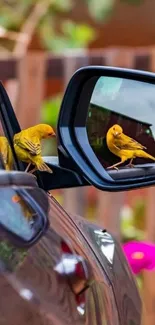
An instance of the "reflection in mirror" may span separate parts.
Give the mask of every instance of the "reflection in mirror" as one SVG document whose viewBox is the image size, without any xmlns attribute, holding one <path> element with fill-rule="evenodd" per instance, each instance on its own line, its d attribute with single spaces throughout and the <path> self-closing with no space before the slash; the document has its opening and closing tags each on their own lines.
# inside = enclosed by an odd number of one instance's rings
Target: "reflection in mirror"
<svg viewBox="0 0 155 325">
<path fill-rule="evenodd" d="M 29 198 L 32 197 L 32 189 L 26 189 L 21 188 L 17 190 L 10 188 L 0 188 L 1 205 L 0 206 L 0 260 L 11 269 L 15 267 L 21 260 L 22 256 L 25 256 L 26 251 L 24 247 L 28 247 L 32 245 L 43 235 L 45 230 L 47 226 L 47 220 L 43 214 L 40 209 L 36 208 L 33 201 Z"/>
<path fill-rule="evenodd" d="M 12 233 L 22 239 L 26 241 L 28 241 L 32 239 L 36 234 L 37 230 L 35 223 L 35 222 L 37 218 L 37 212 L 32 209 L 31 205 L 27 203 L 20 193 L 20 190 L 15 190 L 11 188 L 2 188 L 0 191 L 1 200 L 0 211 L 0 225 L 2 226 L 8 231 Z"/>
<path fill-rule="evenodd" d="M 111 169 L 119 169 L 123 167 L 133 167 L 136 165 L 150 164 L 146 166 L 151 166 L 155 161 L 155 144 L 154 140 L 155 134 L 155 88 L 154 84 L 142 82 L 134 80 L 120 78 L 108 77 L 102 77 L 99 78 L 95 85 L 90 101 L 86 127 L 90 144 L 95 154 L 104 168 Z"/>
<path fill-rule="evenodd" d="M 21 188 L 19 190 L 15 190 L 11 188 L 1 188 L 0 193 L 1 198 L 0 215 L 0 239 L 9 239 L 17 245 L 22 247 L 28 244 L 28 245 L 32 243 L 40 237 L 40 235 L 44 233 L 47 225 L 47 220 L 41 211 L 34 207 L 34 199 L 33 201 L 30 199 L 32 194 L 30 189 L 25 190 Z"/>
</svg>

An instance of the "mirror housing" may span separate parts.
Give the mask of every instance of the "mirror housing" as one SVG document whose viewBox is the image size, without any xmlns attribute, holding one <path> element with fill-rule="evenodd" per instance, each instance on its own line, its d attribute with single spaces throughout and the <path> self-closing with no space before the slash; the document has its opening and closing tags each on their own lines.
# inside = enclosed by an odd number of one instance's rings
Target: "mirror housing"
<svg viewBox="0 0 155 325">
<path fill-rule="evenodd" d="M 94 81 L 103 76 L 117 78 L 121 78 L 153 84 L 155 84 L 155 73 L 133 70 L 119 68 L 92 66 L 89 67 L 81 68 L 75 73 L 69 83 L 62 103 L 59 117 L 57 130 L 58 140 L 58 149 L 59 165 L 63 168 L 69 168 L 80 176 L 81 174 L 88 184 L 92 185 L 101 190 L 110 191 L 123 191 L 140 188 L 140 187 L 151 186 L 155 184 L 155 165 L 146 164 L 138 166 L 134 168 L 126 168 L 118 170 L 111 170 L 107 171 L 101 164 L 97 158 L 90 145 L 86 128 L 86 122 L 88 114 L 88 110 L 90 101 L 94 87 Z"/>
</svg>

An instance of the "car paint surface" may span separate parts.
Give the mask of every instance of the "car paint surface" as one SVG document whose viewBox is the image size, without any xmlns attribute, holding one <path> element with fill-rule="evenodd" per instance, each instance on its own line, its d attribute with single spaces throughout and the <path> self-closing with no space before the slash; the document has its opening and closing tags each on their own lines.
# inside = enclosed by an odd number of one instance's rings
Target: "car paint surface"
<svg viewBox="0 0 155 325">
<path fill-rule="evenodd" d="M 9 260 L 7 266 L 0 263 L 0 289 L 1 293 L 0 306 L 0 325 L 65 325 L 69 324 L 82 325 L 86 324 L 93 325 L 141 325 L 141 304 L 137 289 L 132 275 L 120 246 L 109 233 L 95 225 L 78 216 L 73 216 L 69 214 L 60 206 L 56 200 L 48 195 L 48 208 L 47 205 L 47 200 L 42 199 L 42 191 L 37 193 L 37 200 L 43 210 L 48 211 L 48 215 L 50 226 L 46 233 L 35 245 L 28 249 L 24 261 L 18 265 L 15 270 L 8 270 Z"/>
</svg>

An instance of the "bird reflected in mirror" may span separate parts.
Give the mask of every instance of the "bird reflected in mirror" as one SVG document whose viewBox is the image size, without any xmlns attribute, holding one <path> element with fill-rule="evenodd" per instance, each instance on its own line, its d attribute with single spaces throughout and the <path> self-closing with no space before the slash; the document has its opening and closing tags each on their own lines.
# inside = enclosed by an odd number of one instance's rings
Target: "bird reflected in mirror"
<svg viewBox="0 0 155 325">
<path fill-rule="evenodd" d="M 27 172 L 32 164 L 36 167 L 28 172 L 33 173 L 35 170 L 44 171 L 51 173 L 53 173 L 53 171 L 45 164 L 41 155 L 41 140 L 53 137 L 57 136 L 56 135 L 53 129 L 50 125 L 46 124 L 38 124 L 38 125 L 25 129 L 18 133 L 14 135 L 13 141 L 14 143 L 14 147 L 17 157 L 22 161 L 28 163 L 28 165 L 25 171 Z"/>
<path fill-rule="evenodd" d="M 150 159 L 155 161 L 155 158 L 149 154 L 144 151 L 146 148 L 135 140 L 124 134 L 121 126 L 117 124 L 114 124 L 108 131 L 106 135 L 106 142 L 109 150 L 115 155 L 121 159 L 121 161 L 107 168 L 108 169 L 113 169 L 113 168 L 118 170 L 118 166 L 122 164 L 126 161 L 130 159 L 130 163 L 126 166 L 131 167 L 135 167 L 132 163 L 133 159 L 138 158 L 136 157 Z"/>
<path fill-rule="evenodd" d="M 13 168 L 13 157 L 11 149 L 8 141 L 6 137 L 4 136 L 0 136 L 0 154 L 4 164 L 4 166 L 6 170 L 12 170 Z"/>
<path fill-rule="evenodd" d="M 30 209 L 24 200 L 17 194 L 13 196 L 12 197 L 12 202 L 20 205 L 21 209 L 23 213 L 23 215 L 28 221 L 32 220 L 34 216 L 34 212 Z"/>
</svg>

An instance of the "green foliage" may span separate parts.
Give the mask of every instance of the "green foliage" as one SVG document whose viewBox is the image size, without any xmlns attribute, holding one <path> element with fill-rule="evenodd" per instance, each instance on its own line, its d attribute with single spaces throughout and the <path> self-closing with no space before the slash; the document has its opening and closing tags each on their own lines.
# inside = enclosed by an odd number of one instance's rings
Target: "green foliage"
<svg viewBox="0 0 155 325">
<path fill-rule="evenodd" d="M 45 101 L 44 102 L 41 109 L 41 119 L 43 123 L 47 123 L 51 125 L 55 128 L 56 128 L 58 117 L 59 112 L 62 99 L 62 94 L 58 94 L 58 95 L 52 98 Z"/>
<path fill-rule="evenodd" d="M 94 29 L 90 27 L 85 24 L 76 24 L 69 20 L 63 23 L 62 28 L 64 35 L 66 35 L 70 41 L 71 48 L 72 47 L 79 46 L 83 46 L 94 39 L 95 35 Z"/>
<path fill-rule="evenodd" d="M 110 18 L 113 12 L 115 4 L 116 4 L 116 0 L 100 0 L 102 1 L 96 0 L 85 0 L 88 5 L 89 11 L 92 18 L 96 19 L 99 21 L 105 21 L 109 18 Z M 120 2 L 128 3 L 129 4 L 134 5 L 138 5 L 144 2 L 144 0 L 120 0 Z"/>
<path fill-rule="evenodd" d="M 27 255 L 27 251 L 22 249 L 18 249 L 14 246 L 9 243 L 10 242 L 5 241 L 1 241 L 0 244 L 0 260 L 2 260 L 7 268 L 11 270 L 15 270 L 17 266 L 19 266 L 24 260 Z"/>
<path fill-rule="evenodd" d="M 54 3 L 53 7 L 53 11 L 54 10 L 58 12 L 67 12 L 71 10 L 73 6 L 73 4 L 72 0 L 68 0 L 62 1 L 63 0 L 58 0 Z M 51 0 L 51 4 L 53 1 L 54 0 Z"/>
<path fill-rule="evenodd" d="M 70 13 L 73 8 L 75 4 L 75 0 L 41 0 L 44 2 L 49 4 L 48 11 L 38 20 L 36 30 L 42 42 L 47 50 L 51 50 L 55 52 L 59 52 L 66 48 L 73 48 L 86 47 L 96 36 L 94 29 L 84 23 L 75 23 L 67 19 L 63 18 L 62 13 Z M 19 31 L 26 20 L 27 22 L 30 12 L 33 10 L 34 6 L 40 0 L 0 0 L 0 25 L 10 30 L 14 30 Z M 115 4 L 116 0 L 84 0 L 88 7 L 88 11 L 93 19 L 100 21 L 104 21 L 110 16 L 113 11 Z M 130 3 L 134 4 L 141 3 L 143 0 L 119 0 L 121 1 Z M 58 21 L 61 14 L 61 26 L 58 27 Z"/>
<path fill-rule="evenodd" d="M 2 0 L 0 3 L 0 25 L 10 30 L 19 30 L 32 5 L 37 1 L 33 0 L 22 0 L 6 1 Z"/>
<path fill-rule="evenodd" d="M 131 240 L 144 240 L 145 235 L 144 230 L 144 225 L 145 213 L 146 203 L 143 199 L 139 198 L 137 198 L 135 202 L 135 204 L 133 204 L 132 208 L 126 210 L 125 208 L 121 217 L 121 230 L 123 242 L 125 242 Z"/>
<path fill-rule="evenodd" d="M 145 202 L 144 198 L 137 198 L 135 203 L 133 207 L 134 208 L 133 211 L 134 212 L 133 215 L 134 226 L 139 230 L 144 231 L 145 227 L 145 220 L 146 204 L 146 200 Z"/>
<path fill-rule="evenodd" d="M 4 259 L 5 260 L 9 260 L 12 255 L 12 246 L 8 245 L 5 241 L 2 241 L 0 244 L 0 257 Z"/>
<path fill-rule="evenodd" d="M 45 101 L 44 102 L 41 109 L 41 119 L 42 123 L 46 123 L 51 125 L 54 129 L 56 129 L 58 118 L 60 108 L 62 99 L 62 94 L 58 94 L 58 95 Z M 55 138 L 51 139 L 45 141 L 43 148 L 43 155 L 57 155 L 57 146 Z"/>
<path fill-rule="evenodd" d="M 106 19 L 110 16 L 112 12 L 116 1 L 114 0 L 100 0 L 102 1 L 96 0 L 86 0 L 87 3 L 89 8 L 90 15 L 94 18 L 100 21 L 102 21 Z"/>
<path fill-rule="evenodd" d="M 60 54 L 63 49 L 72 48 L 83 48 L 87 46 L 91 41 L 95 39 L 95 33 L 94 29 L 85 24 L 77 24 L 69 20 L 67 20 L 62 22 L 61 29 L 61 35 L 60 33 L 56 35 L 55 35 L 53 31 L 53 36 L 50 30 L 48 30 L 47 21 L 45 23 L 41 31 L 42 39 L 44 44 L 48 50 L 52 50 L 55 54 L 60 52 Z"/>
</svg>

